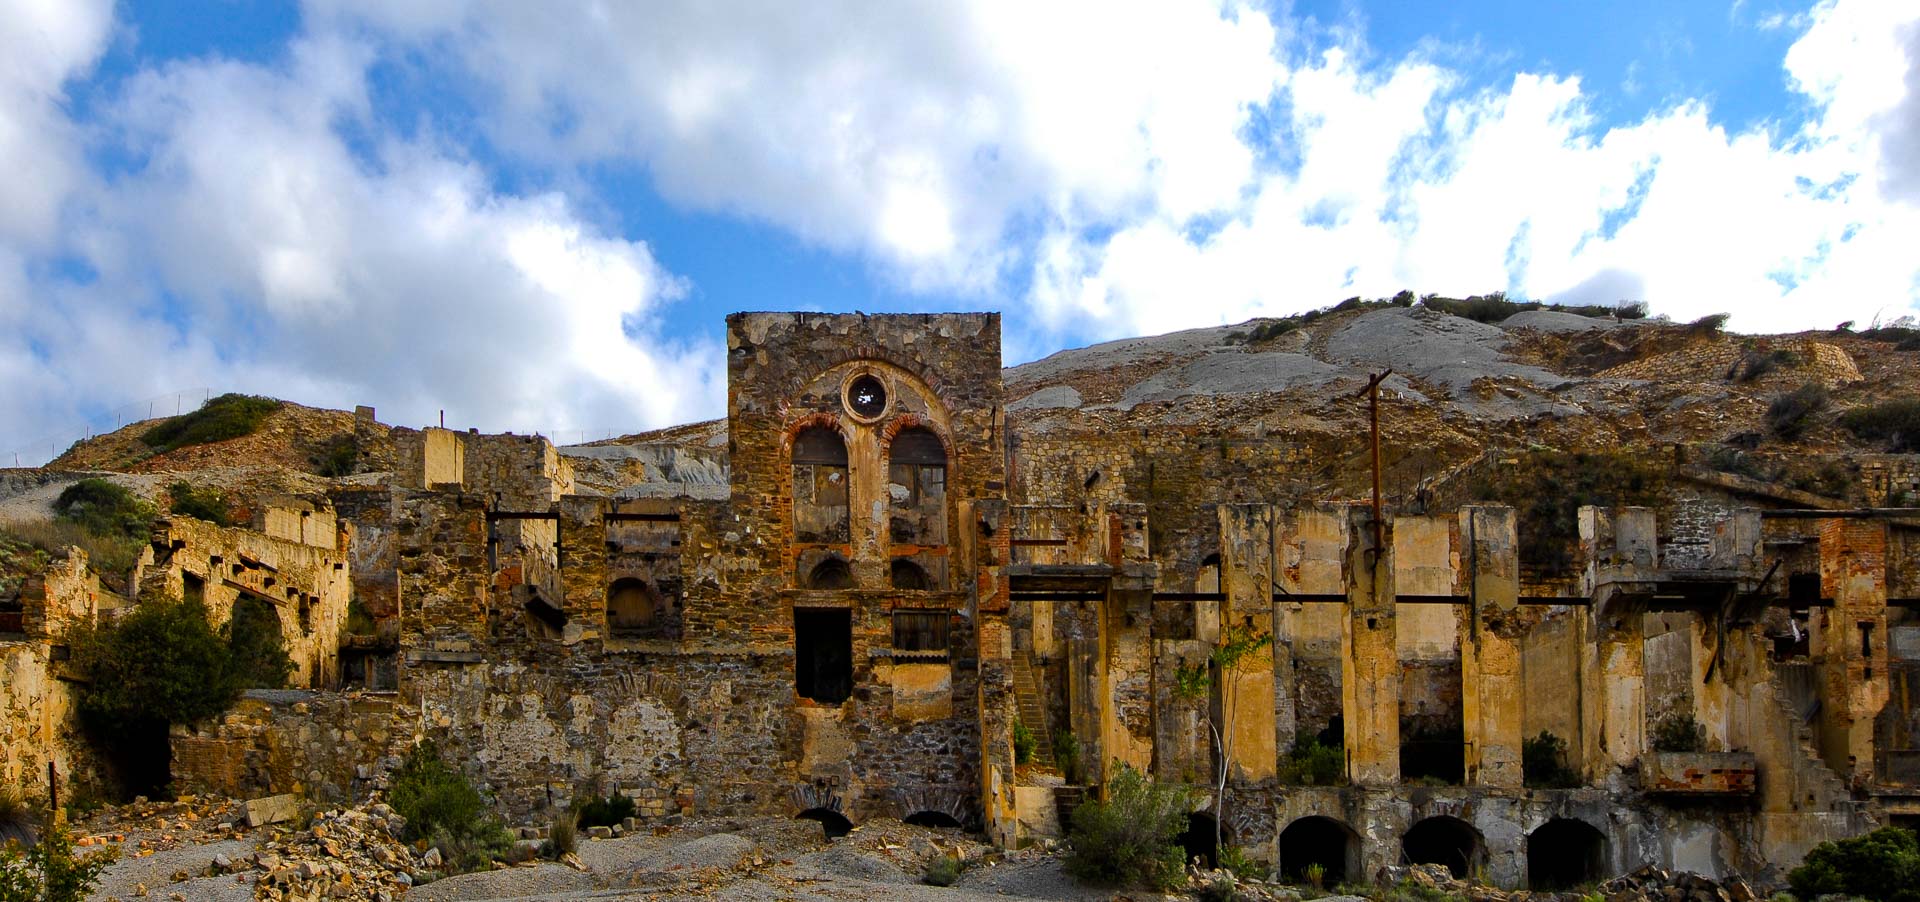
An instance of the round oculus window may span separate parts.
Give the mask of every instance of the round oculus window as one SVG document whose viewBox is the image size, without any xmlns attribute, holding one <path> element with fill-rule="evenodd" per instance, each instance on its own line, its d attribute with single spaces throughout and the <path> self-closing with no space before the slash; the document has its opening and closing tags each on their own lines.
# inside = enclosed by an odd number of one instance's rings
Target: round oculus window
<svg viewBox="0 0 1920 902">
<path fill-rule="evenodd" d="M 847 408 L 854 416 L 864 419 L 873 419 L 883 414 L 887 407 L 887 398 L 886 389 L 878 378 L 870 374 L 864 374 L 855 378 L 847 387 L 845 401 Z"/>
</svg>

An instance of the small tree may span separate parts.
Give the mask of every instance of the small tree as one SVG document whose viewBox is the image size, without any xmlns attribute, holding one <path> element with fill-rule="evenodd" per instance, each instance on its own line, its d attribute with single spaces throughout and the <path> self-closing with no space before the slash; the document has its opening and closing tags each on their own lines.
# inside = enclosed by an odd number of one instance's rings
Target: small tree
<svg viewBox="0 0 1920 902">
<path fill-rule="evenodd" d="M 1084 802 L 1072 813 L 1071 854 L 1066 863 L 1068 871 L 1081 879 L 1109 885 L 1140 885 L 1162 890 L 1177 887 L 1183 872 L 1182 854 L 1177 840 L 1185 828 L 1191 804 L 1191 791 L 1183 787 L 1154 783 L 1124 762 L 1108 781 L 1106 798 Z"/>
<path fill-rule="evenodd" d="M 1209 690 L 1214 684 L 1214 670 L 1219 673 L 1220 717 L 1206 719 L 1216 754 L 1214 805 L 1215 849 L 1222 846 L 1222 819 L 1232 757 L 1233 723 L 1236 716 L 1238 690 L 1242 675 L 1240 665 L 1256 653 L 1271 645 L 1272 637 L 1249 626 L 1234 626 L 1227 630 L 1223 642 L 1213 649 L 1205 664 L 1193 666 L 1182 665 L 1176 673 L 1176 695 L 1199 702 L 1209 700 Z"/>
<path fill-rule="evenodd" d="M 73 839 L 65 827 L 50 817 L 46 828 L 35 845 L 23 851 L 9 843 L 0 847 L 0 902 L 85 902 L 106 867 L 117 857 L 118 849 L 105 849 L 75 857 Z"/>
</svg>

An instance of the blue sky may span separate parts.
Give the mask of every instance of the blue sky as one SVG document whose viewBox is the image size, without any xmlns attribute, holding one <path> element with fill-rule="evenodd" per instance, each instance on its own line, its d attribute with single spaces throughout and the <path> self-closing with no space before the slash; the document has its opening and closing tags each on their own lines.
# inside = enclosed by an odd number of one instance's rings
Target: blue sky
<svg viewBox="0 0 1920 902">
<path fill-rule="evenodd" d="M 417 425 L 447 409 L 449 423 L 593 437 L 719 415 L 725 398 L 721 316 L 738 309 L 1004 310 L 1009 363 L 1102 339 L 1296 312 L 1360 293 L 1490 291 L 1580 303 L 1637 299 L 1678 320 L 1724 311 L 1748 331 L 1812 328 L 1909 315 L 1920 295 L 1910 238 L 1920 221 L 1920 4 L 1873 2 L 1462 2 L 820 4 L 391 4 L 368 0 L 295 3 L 20 0 L 1 12 L 0 165 L 18 174 L 0 217 L 0 377 L 16 388 L 0 404 L 0 451 L 62 445 L 145 400 L 203 389 L 263 392 L 321 406 L 377 405 L 387 421 Z"/>
</svg>

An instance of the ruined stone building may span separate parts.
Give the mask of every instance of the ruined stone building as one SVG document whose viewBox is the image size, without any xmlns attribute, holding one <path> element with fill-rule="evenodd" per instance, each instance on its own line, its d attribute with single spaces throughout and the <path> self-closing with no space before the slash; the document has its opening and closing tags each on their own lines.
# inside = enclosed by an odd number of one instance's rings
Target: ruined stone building
<svg viewBox="0 0 1920 902">
<path fill-rule="evenodd" d="M 294 791 L 324 798 L 365 794 L 414 742 L 429 738 L 492 791 L 501 810 L 523 818 L 582 794 L 630 793 L 646 816 L 761 814 L 815 818 L 834 831 L 881 816 L 974 828 L 1009 846 L 1062 834 L 1065 810 L 1121 765 L 1196 788 L 1195 851 L 1212 840 L 1213 723 L 1233 734 L 1223 825 L 1228 841 L 1295 874 L 1318 863 L 1331 881 L 1367 879 L 1390 863 L 1433 861 L 1507 885 L 1571 885 L 1650 863 L 1718 875 L 1776 876 L 1816 843 L 1919 817 L 1920 512 L 1890 505 L 1816 506 L 1707 477 L 1672 488 L 1672 505 L 1581 507 L 1552 560 L 1534 560 L 1514 508 L 1452 501 L 1444 479 L 1400 493 L 1379 521 L 1360 493 L 1293 488 L 1330 461 L 1363 468 L 1365 432 L 1341 427 L 1309 441 L 1192 424 L 1235 412 L 1192 399 L 1188 425 L 1151 430 L 1089 417 L 1072 429 L 1046 421 L 1056 387 L 1008 401 L 996 314 L 844 315 L 753 313 L 729 316 L 727 421 L 659 440 L 558 449 L 541 437 L 393 428 L 382 476 L 336 481 L 321 499 L 264 505 L 252 531 L 175 518 L 157 525 L 139 580 L 214 603 L 269 603 L 282 623 L 305 693 L 259 693 L 223 721 L 173 736 L 175 782 L 241 795 Z M 6 660 L 8 780 L 65 753 L 57 724 L 56 690 L 58 618 L 89 615 L 103 594 L 78 558 L 24 593 Z M 1236 630 L 1273 641 L 1198 697 L 1177 689 Z M 1543 733 L 1564 744 L 1562 786 L 1530 785 L 1523 757 Z M 1337 749 L 1337 774 L 1308 786 L 1296 750 Z M 372 617 L 372 631 L 342 630 L 351 598 Z M 1035 762 L 1016 764 L 1015 733 L 1035 736 Z"/>
</svg>

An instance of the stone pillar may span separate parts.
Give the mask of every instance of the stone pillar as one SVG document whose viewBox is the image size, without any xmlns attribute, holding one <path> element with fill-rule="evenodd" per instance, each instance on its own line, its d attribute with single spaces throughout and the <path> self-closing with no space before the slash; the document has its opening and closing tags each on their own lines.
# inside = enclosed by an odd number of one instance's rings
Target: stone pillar
<svg viewBox="0 0 1920 902">
<path fill-rule="evenodd" d="M 1221 583 L 1227 600 L 1222 606 L 1221 641 L 1226 641 L 1236 628 L 1249 631 L 1251 636 L 1273 636 L 1272 611 L 1274 512 L 1270 505 L 1222 505 L 1218 509 L 1223 548 Z M 1244 659 L 1233 671 L 1219 674 L 1219 691 L 1223 708 L 1230 695 L 1233 701 L 1232 728 L 1232 778 L 1256 782 L 1274 777 L 1277 767 L 1273 658 L 1265 649 Z"/>
<path fill-rule="evenodd" d="M 1645 748 L 1644 635 L 1641 609 L 1611 604 L 1621 587 L 1651 579 L 1657 559 L 1657 524 L 1653 510 L 1645 508 L 1623 508 L 1611 511 L 1585 506 L 1579 512 L 1582 556 L 1586 562 L 1582 583 L 1594 611 L 1594 691 L 1583 694 L 1583 740 L 1589 780 L 1600 779 L 1606 766 L 1632 767 Z"/>
<path fill-rule="evenodd" d="M 1393 784 L 1399 781 L 1399 725 L 1401 672 L 1396 643 L 1395 588 L 1391 522 L 1380 525 L 1382 541 L 1376 546 L 1370 507 L 1354 504 L 1348 508 L 1347 523 L 1349 534 L 1346 584 L 1350 622 L 1350 652 L 1343 663 L 1343 716 L 1349 780 L 1355 784 Z"/>
<path fill-rule="evenodd" d="M 1883 520 L 1833 518 L 1820 522 L 1820 560 L 1822 592 L 1834 602 L 1818 619 L 1815 638 L 1821 659 L 1821 752 L 1828 765 L 1858 786 L 1871 780 L 1874 772 L 1873 723 L 1889 698 L 1886 592 L 1888 529 Z"/>
<path fill-rule="evenodd" d="M 1520 634 L 1511 623 L 1519 598 L 1516 522 L 1511 507 L 1469 506 L 1459 512 L 1462 580 L 1469 598 L 1469 627 L 1462 651 L 1463 691 L 1467 752 L 1466 783 L 1517 788 L 1524 783 L 1521 760 L 1524 693 L 1520 669 Z"/>
</svg>

